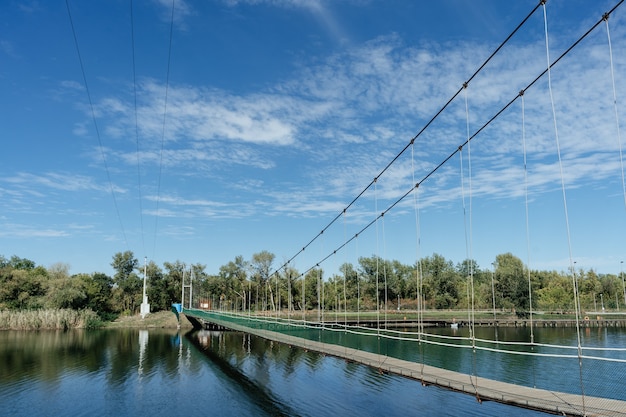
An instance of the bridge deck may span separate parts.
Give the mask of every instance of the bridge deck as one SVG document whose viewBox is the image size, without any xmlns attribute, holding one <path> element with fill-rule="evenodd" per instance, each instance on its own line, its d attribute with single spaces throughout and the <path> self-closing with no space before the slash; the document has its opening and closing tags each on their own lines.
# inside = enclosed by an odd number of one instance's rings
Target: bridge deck
<svg viewBox="0 0 626 417">
<path fill-rule="evenodd" d="M 489 400 L 561 415 L 582 416 L 626 417 L 626 401 L 571 394 L 527 387 L 474 376 L 404 360 L 332 344 L 318 342 L 263 329 L 255 329 L 215 317 L 211 317 L 211 321 L 218 325 L 235 330 L 249 333 L 264 338 L 360 363 L 387 372 L 421 381 L 424 385 L 435 385 L 456 391 L 474 395 L 480 402 Z"/>
</svg>

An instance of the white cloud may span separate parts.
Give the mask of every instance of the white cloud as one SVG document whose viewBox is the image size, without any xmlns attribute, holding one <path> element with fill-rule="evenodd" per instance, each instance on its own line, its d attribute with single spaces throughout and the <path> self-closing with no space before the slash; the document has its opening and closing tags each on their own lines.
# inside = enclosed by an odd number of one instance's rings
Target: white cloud
<svg viewBox="0 0 626 417">
<path fill-rule="evenodd" d="M 91 177 L 84 176 L 75 174 L 50 172 L 43 175 L 38 175 L 22 172 L 10 177 L 4 178 L 3 181 L 10 184 L 27 188 L 32 188 L 41 187 L 73 192 L 86 191 L 90 191 L 108 192 L 111 187 L 95 183 Z M 115 192 L 120 193 L 126 191 L 119 187 L 114 187 Z"/>
<path fill-rule="evenodd" d="M 3 224 L 0 230 L 0 237 L 7 238 L 18 238 L 22 239 L 35 238 L 46 238 L 67 237 L 71 235 L 64 230 L 37 227 L 32 225 L 16 224 Z"/>
<path fill-rule="evenodd" d="M 172 18 L 172 6 L 174 6 L 173 19 L 174 17 L 174 23 L 178 29 L 185 30 L 185 19 L 189 16 L 193 14 L 193 9 L 186 0 L 152 0 L 161 10 L 160 16 L 161 20 L 167 23 L 170 23 Z"/>
<path fill-rule="evenodd" d="M 315 204 L 321 194 L 345 202 L 355 195 L 396 155 L 468 78 L 492 50 L 487 46 L 471 43 L 406 45 L 396 36 L 384 36 L 304 67 L 289 80 L 278 81 L 274 86 L 243 95 L 215 88 L 170 84 L 165 129 L 165 148 L 161 159 L 160 146 L 163 133 L 164 86 L 151 79 L 139 83 L 139 121 L 142 164 L 192 168 L 185 175 L 217 175 L 227 184 L 230 170 L 237 166 L 271 171 L 283 167 L 281 159 L 291 152 L 298 153 L 301 165 L 299 180 L 266 183 L 262 198 L 284 199 L 280 188 L 308 181 L 310 192 L 289 191 L 291 211 L 308 212 L 316 206 L 321 214 L 339 203 Z M 613 163 L 596 166 L 608 154 L 617 152 L 614 111 L 612 105 L 605 46 L 590 41 L 579 46 L 571 63 L 559 63 L 552 71 L 555 102 L 563 157 L 576 171 L 566 171 L 568 187 L 577 187 L 581 181 L 602 181 L 617 170 Z M 417 182 L 467 138 L 464 96 L 466 92 L 471 135 L 545 68 L 545 51 L 541 42 L 507 46 L 416 141 Z M 472 141 L 473 184 L 476 195 L 522 197 L 521 99 Z M 560 183 L 559 173 L 555 166 L 555 140 L 549 96 L 545 77 L 525 93 L 526 150 L 528 154 L 529 184 L 540 193 Z M 108 122 L 106 131 L 116 137 L 134 138 L 134 115 L 129 104 L 116 97 L 99 101 L 97 109 Z M 412 187 L 411 162 L 407 153 L 379 180 L 379 198 L 392 201 Z M 454 160 L 425 183 L 429 190 L 447 190 L 424 202 L 434 204 L 458 198 L 459 164 Z M 137 164 L 136 155 L 123 150 L 114 152 L 127 166 Z M 616 53 L 616 74 L 623 73 L 626 59 Z M 283 2 L 276 6 L 305 7 L 301 2 Z M 623 39 L 615 39 L 614 50 L 623 49 Z M 247 179 L 236 177 L 233 189 Z M 624 97 L 624 82 L 617 95 Z"/>
</svg>

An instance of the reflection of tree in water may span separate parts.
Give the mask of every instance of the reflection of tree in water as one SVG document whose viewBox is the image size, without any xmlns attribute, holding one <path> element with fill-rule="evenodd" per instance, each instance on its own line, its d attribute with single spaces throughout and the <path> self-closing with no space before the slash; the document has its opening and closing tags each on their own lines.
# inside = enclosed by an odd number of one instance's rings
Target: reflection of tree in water
<svg viewBox="0 0 626 417">
<path fill-rule="evenodd" d="M 101 368 L 107 362 L 102 350 L 106 336 L 99 332 L 76 330 L 74 331 L 40 331 L 36 332 L 28 331 L 6 331 L 0 332 L 0 383 L 33 378 L 48 381 L 56 381 L 64 371 L 81 371 L 92 372 Z"/>
<path fill-rule="evenodd" d="M 109 384 L 123 384 L 131 375 L 136 374 L 139 361 L 139 331 L 134 329 L 90 331 L 85 330 L 28 332 L 14 331 L 0 332 L 0 384 L 21 380 L 59 381 L 64 373 L 91 373 L 104 370 Z M 178 374 L 179 365 L 178 352 L 172 345 L 176 333 L 155 330 L 151 330 L 149 341 L 145 347 L 142 364 L 144 374 L 149 375 L 154 373 L 157 368 L 162 369 L 164 374 L 173 377 Z M 196 373 L 202 369 L 202 364 L 196 360 L 188 364 L 189 372 Z"/>
</svg>

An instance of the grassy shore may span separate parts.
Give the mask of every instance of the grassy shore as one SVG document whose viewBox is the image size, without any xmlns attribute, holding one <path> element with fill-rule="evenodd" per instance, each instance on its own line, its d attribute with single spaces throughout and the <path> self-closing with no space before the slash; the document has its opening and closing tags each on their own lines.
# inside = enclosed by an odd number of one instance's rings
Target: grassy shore
<svg viewBox="0 0 626 417">
<path fill-rule="evenodd" d="M 82 328 L 91 329 L 100 327 L 102 322 L 96 313 L 90 310 L 52 309 L 46 310 L 28 310 L 18 311 L 4 310 L 0 311 L 0 329 L 5 330 L 39 330 L 43 329 L 62 330 L 66 330 L 74 328 Z"/>
<path fill-rule="evenodd" d="M 80 310 L 61 309 L 59 310 L 35 310 L 13 311 L 6 310 L 0 311 L 0 330 L 66 330 L 76 328 L 92 329 L 101 328 L 138 328 L 142 329 L 157 328 L 177 328 L 179 324 L 174 314 L 169 311 L 161 311 L 149 314 L 143 319 L 140 315 L 128 316 L 122 316 L 111 322 L 104 322 L 92 310 Z M 390 321 L 414 321 L 420 319 L 415 311 L 391 311 L 378 313 L 370 311 L 358 313 L 353 312 L 345 313 L 324 312 L 323 321 L 344 320 L 352 321 L 357 319 L 364 320 L 386 319 Z M 425 320 L 464 321 L 468 319 L 467 312 L 459 311 L 439 311 L 423 312 L 421 317 Z M 626 313 L 590 313 L 584 317 L 584 323 L 591 322 L 599 325 L 606 321 L 618 321 L 624 323 L 626 319 Z M 571 314 L 548 314 L 542 313 L 535 315 L 533 319 L 538 322 L 544 321 L 555 322 L 575 320 L 575 316 Z M 511 313 L 498 312 L 497 320 L 500 325 L 505 325 L 509 322 L 518 322 L 524 320 Z M 483 321 L 487 322 L 493 320 L 493 313 L 485 312 L 475 313 L 474 319 L 478 322 Z M 281 311 L 278 316 L 282 318 L 302 319 L 302 313 Z M 192 328 L 191 323 L 181 314 L 180 328 Z M 316 321 L 318 317 L 316 311 L 307 311 L 306 320 Z M 276 317 L 276 313 L 267 312 L 264 316 Z"/>
<path fill-rule="evenodd" d="M 113 328 L 177 328 L 179 324 L 174 314 L 168 310 L 149 314 L 143 319 L 138 315 L 121 317 L 111 322 L 103 322 L 96 313 L 90 310 L 52 309 L 46 310 L 23 310 L 19 311 L 5 310 L 0 311 L 0 330 L 57 330 L 80 329 Z M 192 328 L 191 323 L 182 315 L 180 326 Z"/>
<path fill-rule="evenodd" d="M 119 318 L 112 322 L 107 322 L 103 324 L 103 328 L 178 328 L 178 323 L 175 314 L 170 311 L 158 311 L 160 312 L 151 313 L 142 319 L 140 315 L 128 316 L 119 317 Z M 181 327 L 192 327 L 191 323 L 183 316 L 181 316 Z"/>
</svg>

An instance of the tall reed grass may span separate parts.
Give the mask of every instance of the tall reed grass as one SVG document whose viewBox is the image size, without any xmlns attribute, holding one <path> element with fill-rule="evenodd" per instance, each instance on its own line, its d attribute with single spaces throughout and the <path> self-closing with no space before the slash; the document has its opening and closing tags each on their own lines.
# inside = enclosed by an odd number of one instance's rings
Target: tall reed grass
<svg viewBox="0 0 626 417">
<path fill-rule="evenodd" d="M 64 330 L 75 328 L 80 328 L 93 329 L 101 326 L 102 322 L 96 313 L 90 310 L 51 309 L 45 310 L 4 310 L 0 311 L 0 329 L 23 330 L 55 329 Z"/>
</svg>

